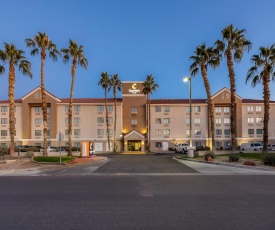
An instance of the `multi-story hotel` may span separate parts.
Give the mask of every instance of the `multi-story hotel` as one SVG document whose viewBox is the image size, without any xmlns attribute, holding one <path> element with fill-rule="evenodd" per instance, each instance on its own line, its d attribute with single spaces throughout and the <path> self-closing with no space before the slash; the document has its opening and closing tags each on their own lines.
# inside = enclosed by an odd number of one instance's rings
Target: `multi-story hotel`
<svg viewBox="0 0 275 230">
<path fill-rule="evenodd" d="M 146 97 L 142 92 L 142 82 L 125 81 L 122 85 L 122 98 L 117 99 L 117 117 L 116 140 L 117 149 L 121 151 L 145 151 L 146 131 Z M 178 143 L 188 143 L 190 139 L 190 114 L 189 99 L 152 99 L 150 108 L 151 114 L 150 122 L 151 126 L 151 151 L 164 151 Z M 73 103 L 73 131 L 72 136 L 73 146 L 79 147 L 82 141 L 88 141 L 92 143 L 95 151 L 109 151 L 107 140 L 104 99 L 92 98 L 74 98 Z M 43 146 L 43 129 L 40 86 L 20 99 L 15 100 L 16 104 L 15 116 L 16 120 L 15 127 L 15 141 L 17 145 L 24 145 Z M 246 99 L 237 96 L 236 100 L 237 106 L 237 140 L 239 146 L 242 142 L 256 141 L 262 141 L 263 133 L 263 122 L 264 108 L 262 100 Z M 48 117 L 47 121 L 48 131 L 48 146 L 58 146 L 57 134 L 61 132 L 65 136 L 60 145 L 66 146 L 68 141 L 68 110 L 69 98 L 59 98 L 47 91 Z M 230 149 L 231 145 L 230 130 L 230 92 L 226 87 L 212 96 L 214 108 L 215 124 L 215 134 L 216 148 Z M 208 107 L 206 99 L 192 99 L 192 144 L 196 146 L 206 145 L 211 147 Z M 0 101 L 1 111 L 1 128 L 0 145 L 9 145 L 10 138 L 9 131 L 8 101 Z M 110 148 L 112 149 L 114 133 L 114 99 L 108 99 L 109 134 L 111 142 Z M 275 101 L 270 101 L 269 143 L 275 143 L 275 118 L 271 115 L 275 114 Z"/>
</svg>

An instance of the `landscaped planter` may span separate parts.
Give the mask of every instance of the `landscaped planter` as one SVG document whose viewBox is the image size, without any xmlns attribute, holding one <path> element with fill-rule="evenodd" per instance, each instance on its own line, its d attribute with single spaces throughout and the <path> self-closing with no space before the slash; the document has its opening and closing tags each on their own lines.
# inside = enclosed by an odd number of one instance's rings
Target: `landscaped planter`
<svg viewBox="0 0 275 230">
<path fill-rule="evenodd" d="M 60 156 L 60 152 L 48 152 L 47 155 L 50 156 Z M 71 155 L 78 157 L 80 156 L 80 152 L 79 151 L 75 151 L 71 153 L 73 154 Z M 34 156 L 43 156 L 43 152 L 34 152 Z M 68 152 L 66 151 L 62 151 L 61 154 L 61 156 L 67 156 Z"/>
</svg>

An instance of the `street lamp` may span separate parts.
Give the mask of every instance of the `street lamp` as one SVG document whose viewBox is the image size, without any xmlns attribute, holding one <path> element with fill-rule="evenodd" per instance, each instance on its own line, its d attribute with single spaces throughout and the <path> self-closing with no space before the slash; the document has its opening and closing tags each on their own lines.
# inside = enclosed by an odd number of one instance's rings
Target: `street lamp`
<svg viewBox="0 0 275 230">
<path fill-rule="evenodd" d="M 189 116 L 190 114 L 189 118 L 189 122 L 190 128 L 189 132 L 190 144 L 189 142 L 190 146 L 190 147 L 188 152 L 191 157 L 193 157 L 192 140 L 192 77 L 184 77 L 183 80 L 185 82 L 189 82 Z"/>
</svg>

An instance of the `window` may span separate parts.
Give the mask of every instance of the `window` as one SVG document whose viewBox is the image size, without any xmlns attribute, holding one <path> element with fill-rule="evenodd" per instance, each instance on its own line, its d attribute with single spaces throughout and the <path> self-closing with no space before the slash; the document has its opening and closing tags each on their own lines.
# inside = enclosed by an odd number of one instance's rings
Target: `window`
<svg viewBox="0 0 275 230">
<path fill-rule="evenodd" d="M 108 122 L 109 124 L 113 123 L 113 117 L 108 117 Z"/>
<path fill-rule="evenodd" d="M 195 130 L 195 135 L 201 135 L 201 130 Z"/>
<path fill-rule="evenodd" d="M 50 137 L 50 130 L 47 130 L 47 136 Z"/>
<path fill-rule="evenodd" d="M 68 129 L 65 130 L 65 135 L 68 135 Z"/>
<path fill-rule="evenodd" d="M 68 124 L 69 119 L 67 118 L 65 118 L 65 124 Z"/>
<path fill-rule="evenodd" d="M 50 118 L 47 118 L 47 125 L 50 125 Z"/>
<path fill-rule="evenodd" d="M 248 106 L 247 109 L 248 112 L 253 112 L 253 106 Z"/>
<path fill-rule="evenodd" d="M 79 136 L 80 134 L 80 129 L 74 129 L 74 134 L 75 136 Z"/>
<path fill-rule="evenodd" d="M 14 118 L 14 124 L 16 124 L 16 118 Z"/>
<path fill-rule="evenodd" d="M 1 130 L 1 136 L 7 136 L 7 130 Z"/>
<path fill-rule="evenodd" d="M 161 148 L 161 142 L 155 142 L 155 147 L 157 148 Z"/>
<path fill-rule="evenodd" d="M 80 105 L 75 105 L 74 108 L 74 112 L 80 112 Z"/>
<path fill-rule="evenodd" d="M 104 123 L 104 117 L 97 117 L 97 123 Z"/>
<path fill-rule="evenodd" d="M 170 135 L 170 129 L 165 129 L 164 132 L 164 136 L 166 136 Z"/>
<path fill-rule="evenodd" d="M 200 124 L 200 118 L 195 118 L 195 124 Z"/>
<path fill-rule="evenodd" d="M 229 123 L 230 125 L 230 119 L 228 118 L 224 118 L 224 124 L 228 125 Z"/>
<path fill-rule="evenodd" d="M 74 117 L 74 124 L 79 124 L 80 122 L 80 117 Z"/>
<path fill-rule="evenodd" d="M 109 112 L 113 111 L 113 106 L 111 105 L 107 105 L 107 111 Z"/>
<path fill-rule="evenodd" d="M 131 120 L 131 124 L 133 125 L 137 125 L 137 120 L 138 119 L 134 118 L 132 119 Z"/>
<path fill-rule="evenodd" d="M 35 130 L 35 136 L 41 136 L 42 134 L 41 130 Z"/>
<path fill-rule="evenodd" d="M 186 135 L 189 136 L 190 136 L 190 130 L 186 129 Z"/>
<path fill-rule="evenodd" d="M 8 123 L 8 119 L 6 118 L 1 118 L 1 124 L 7 124 Z"/>
<path fill-rule="evenodd" d="M 161 118 L 156 118 L 155 121 L 156 124 L 161 124 Z"/>
<path fill-rule="evenodd" d="M 254 118 L 248 118 L 248 124 L 253 124 L 254 122 Z"/>
<path fill-rule="evenodd" d="M 190 113 L 190 107 L 189 106 L 185 108 L 186 113 Z"/>
<path fill-rule="evenodd" d="M 186 118 L 186 124 L 189 125 L 190 125 L 190 118 Z"/>
<path fill-rule="evenodd" d="M 216 123 L 217 124 L 221 124 L 221 118 L 217 118 L 215 119 Z"/>
<path fill-rule="evenodd" d="M 69 106 L 65 106 L 65 112 L 69 112 Z"/>
<path fill-rule="evenodd" d="M 201 110 L 200 106 L 195 106 L 194 108 L 195 112 L 201 112 Z"/>
<path fill-rule="evenodd" d="M 199 142 L 195 141 L 195 146 L 202 146 L 201 142 Z"/>
<path fill-rule="evenodd" d="M 216 129 L 216 135 L 222 135 L 222 129 Z"/>
<path fill-rule="evenodd" d="M 170 107 L 165 107 L 163 108 L 164 112 L 168 113 L 166 112 L 170 112 Z"/>
<path fill-rule="evenodd" d="M 104 129 L 98 129 L 97 131 L 97 135 L 101 135 L 100 136 L 104 135 Z"/>
<path fill-rule="evenodd" d="M 16 130 L 14 130 L 14 136 L 16 136 Z"/>
<path fill-rule="evenodd" d="M 164 124 L 170 124 L 170 118 L 164 118 L 163 121 Z"/>
<path fill-rule="evenodd" d="M 40 113 L 42 109 L 40 108 L 42 107 L 35 107 L 35 113 Z"/>
<path fill-rule="evenodd" d="M 42 123 L 42 119 L 40 118 L 35 118 L 35 124 L 38 125 Z"/>
<path fill-rule="evenodd" d="M 161 112 L 161 106 L 156 106 L 155 108 L 155 112 Z"/>
<path fill-rule="evenodd" d="M 254 135 L 254 129 L 248 129 L 248 134 L 250 135 Z"/>
<path fill-rule="evenodd" d="M 51 109 L 51 107 L 47 107 L 47 113 L 50 113 Z"/>
<path fill-rule="evenodd" d="M 8 107 L 6 106 L 1 106 L 1 112 L 8 112 Z"/>
<path fill-rule="evenodd" d="M 230 129 L 225 129 L 224 131 L 224 135 L 230 135 Z"/>
<path fill-rule="evenodd" d="M 37 147 L 41 147 L 43 145 L 40 143 L 35 143 L 36 148 Z"/>
<path fill-rule="evenodd" d="M 229 113 L 230 111 L 230 107 L 224 107 L 224 113 Z"/>
<path fill-rule="evenodd" d="M 260 106 L 256 106 L 256 112 L 261 112 L 262 111 L 262 107 Z"/>
<path fill-rule="evenodd" d="M 162 136 L 162 130 L 160 129 L 156 129 L 155 131 L 155 135 L 158 136 Z"/>
<path fill-rule="evenodd" d="M 263 134 L 263 130 L 261 129 L 256 129 L 256 134 L 261 135 Z"/>
<path fill-rule="evenodd" d="M 215 112 L 217 113 L 221 113 L 221 107 L 215 107 Z"/>
<path fill-rule="evenodd" d="M 98 105 L 97 108 L 98 113 L 99 112 L 103 112 L 104 110 L 104 106 L 102 105 Z"/>
<path fill-rule="evenodd" d="M 80 148 L 80 142 L 74 142 L 73 145 L 75 147 Z"/>
<path fill-rule="evenodd" d="M 263 118 L 261 117 L 257 117 L 256 119 L 256 123 L 263 123 Z"/>
<path fill-rule="evenodd" d="M 137 113 L 137 108 L 136 107 L 132 107 L 131 109 L 131 113 Z"/>
<path fill-rule="evenodd" d="M 113 129 L 109 129 L 109 135 L 113 135 Z"/>
<path fill-rule="evenodd" d="M 40 97 L 40 92 L 36 92 L 35 95 L 35 99 L 39 99 Z"/>
</svg>

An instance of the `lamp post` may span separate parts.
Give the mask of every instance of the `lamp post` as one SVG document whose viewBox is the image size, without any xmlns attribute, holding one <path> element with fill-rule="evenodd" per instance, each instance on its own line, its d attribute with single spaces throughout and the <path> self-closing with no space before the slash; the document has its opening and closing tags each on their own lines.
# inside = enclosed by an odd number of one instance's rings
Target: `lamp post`
<svg viewBox="0 0 275 230">
<path fill-rule="evenodd" d="M 189 123 L 190 127 L 189 134 L 189 140 L 190 144 L 189 142 L 190 147 L 188 151 L 188 156 L 192 157 L 194 156 L 194 152 L 193 152 L 194 150 L 192 148 L 192 77 L 184 77 L 183 81 L 185 82 L 189 82 Z"/>
</svg>

